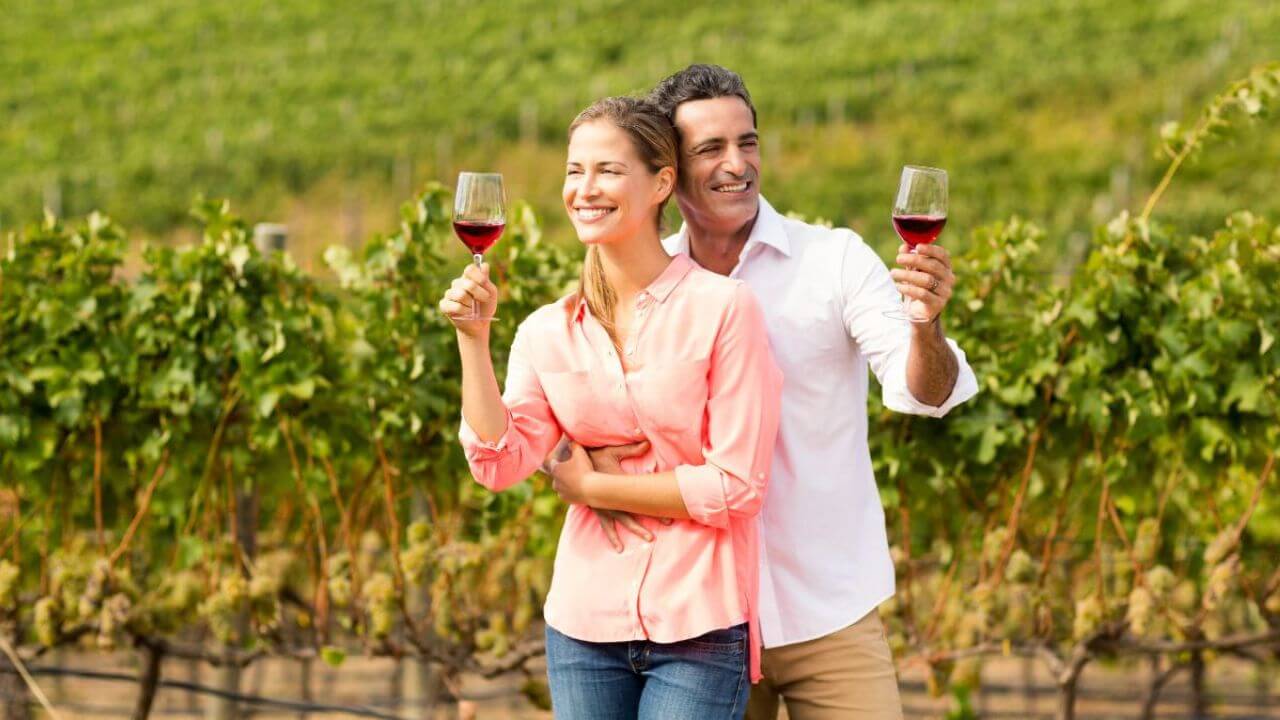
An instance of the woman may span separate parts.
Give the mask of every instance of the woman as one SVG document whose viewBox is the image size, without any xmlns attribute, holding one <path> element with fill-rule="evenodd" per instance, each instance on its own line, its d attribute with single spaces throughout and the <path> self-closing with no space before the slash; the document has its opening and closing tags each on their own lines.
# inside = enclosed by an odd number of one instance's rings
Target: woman
<svg viewBox="0 0 1280 720">
<path fill-rule="evenodd" d="M 485 267 L 468 267 L 439 304 L 456 327 L 463 368 L 462 442 L 475 479 L 497 492 L 532 475 L 565 434 L 573 441 L 571 458 L 556 467 L 557 487 L 570 502 L 545 608 L 548 671 L 554 710 L 558 718 L 646 718 L 711 720 L 742 717 L 749 683 L 759 678 L 755 598 L 758 555 L 754 517 L 763 501 L 778 421 L 781 376 L 772 359 L 761 312 L 745 284 L 697 268 L 688 256 L 668 256 L 659 242 L 660 215 L 675 186 L 678 144 L 673 127 L 655 107 L 632 98 L 606 98 L 583 111 L 570 126 L 563 202 L 578 236 L 588 247 L 578 292 L 532 313 L 519 327 L 511 349 L 505 395 L 500 395 L 488 348 L 489 320 L 470 320 L 473 304 L 484 318 L 494 317 L 498 295 Z M 616 551 L 593 514 L 592 507 L 638 514 L 653 539 Z M 612 446 L 648 440 L 645 453 L 622 461 L 619 473 L 594 472 L 583 447 Z"/>
</svg>

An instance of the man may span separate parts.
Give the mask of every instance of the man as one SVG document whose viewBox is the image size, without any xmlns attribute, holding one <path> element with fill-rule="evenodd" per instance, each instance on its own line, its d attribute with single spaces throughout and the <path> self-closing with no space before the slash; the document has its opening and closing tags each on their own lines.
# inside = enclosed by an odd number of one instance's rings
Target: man
<svg viewBox="0 0 1280 720">
<path fill-rule="evenodd" d="M 868 365 L 882 384 L 884 404 L 895 411 L 939 417 L 977 392 L 977 382 L 960 349 L 943 335 L 941 316 L 955 284 L 948 253 L 937 245 L 922 245 L 911 255 L 903 244 L 892 273 L 854 231 L 810 225 L 780 216 L 760 194 L 761 165 L 755 109 L 739 75 L 716 65 L 692 65 L 661 82 L 649 95 L 675 123 L 682 147 L 676 198 L 686 225 L 663 243 L 670 254 L 687 253 L 704 268 L 747 281 L 763 307 L 775 356 L 785 376 L 782 419 L 768 493 L 760 520 L 761 554 L 759 612 L 764 645 L 762 682 L 752 689 L 747 720 L 774 720 L 782 697 L 793 720 L 902 717 L 893 660 L 875 607 L 894 594 L 894 572 L 867 443 Z M 619 525 L 649 541 L 653 535 L 626 513 L 597 510 L 606 533 L 620 550 Z M 618 459 L 642 450 L 642 445 L 591 451 L 597 470 L 616 469 Z M 910 314 L 927 322 L 909 323 L 884 315 L 901 307 L 899 292 L 910 300 Z"/>
</svg>

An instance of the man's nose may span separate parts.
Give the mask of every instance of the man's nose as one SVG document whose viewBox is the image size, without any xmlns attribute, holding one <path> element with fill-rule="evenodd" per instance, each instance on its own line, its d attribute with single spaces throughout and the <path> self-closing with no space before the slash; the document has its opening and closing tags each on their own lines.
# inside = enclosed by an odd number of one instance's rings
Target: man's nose
<svg viewBox="0 0 1280 720">
<path fill-rule="evenodd" d="M 735 146 L 731 146 L 726 150 L 722 164 L 722 169 L 736 177 L 741 177 L 747 172 L 747 167 L 745 157 L 741 150 Z"/>
</svg>

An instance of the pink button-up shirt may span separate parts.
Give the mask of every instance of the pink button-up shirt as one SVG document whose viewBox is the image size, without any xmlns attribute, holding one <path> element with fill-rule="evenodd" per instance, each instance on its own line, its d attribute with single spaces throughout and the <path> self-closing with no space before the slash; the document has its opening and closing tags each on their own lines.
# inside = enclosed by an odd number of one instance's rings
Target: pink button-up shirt
<svg viewBox="0 0 1280 720">
<path fill-rule="evenodd" d="M 507 429 L 497 443 L 482 442 L 463 420 L 460 435 L 473 476 L 487 488 L 498 492 L 532 475 L 564 434 L 586 447 L 621 445 L 648 438 L 651 451 L 622 463 L 629 475 L 673 471 L 691 519 L 664 525 L 650 518 L 638 518 L 655 537 L 652 543 L 627 535 L 622 554 L 613 549 L 591 509 L 583 505 L 570 505 L 557 551 L 553 578 L 544 609 L 546 623 L 570 637 L 592 642 L 642 640 L 671 643 L 748 621 L 751 679 L 760 679 L 757 607 L 759 549 L 755 519 L 764 499 L 779 420 L 782 377 L 772 357 L 762 312 L 746 284 L 700 269 L 685 255 L 676 255 L 660 276 L 637 299 L 633 325 L 625 346 L 626 371 L 606 331 L 581 302 L 571 307 L 567 299 L 536 310 L 518 329 L 510 355 L 504 400 L 508 413 Z"/>
</svg>

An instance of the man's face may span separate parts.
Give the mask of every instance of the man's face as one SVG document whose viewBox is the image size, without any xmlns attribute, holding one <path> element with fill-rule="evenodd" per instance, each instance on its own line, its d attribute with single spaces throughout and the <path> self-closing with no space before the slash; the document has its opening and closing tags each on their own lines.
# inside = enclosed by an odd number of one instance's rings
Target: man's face
<svg viewBox="0 0 1280 720">
<path fill-rule="evenodd" d="M 681 162 L 676 200 L 686 221 L 706 231 L 721 233 L 736 232 L 755 218 L 758 208 L 760 167 L 759 142 L 750 107 L 739 97 L 723 97 L 712 99 L 689 101 L 679 105 L 675 114 L 675 123 L 681 136 Z"/>
</svg>

